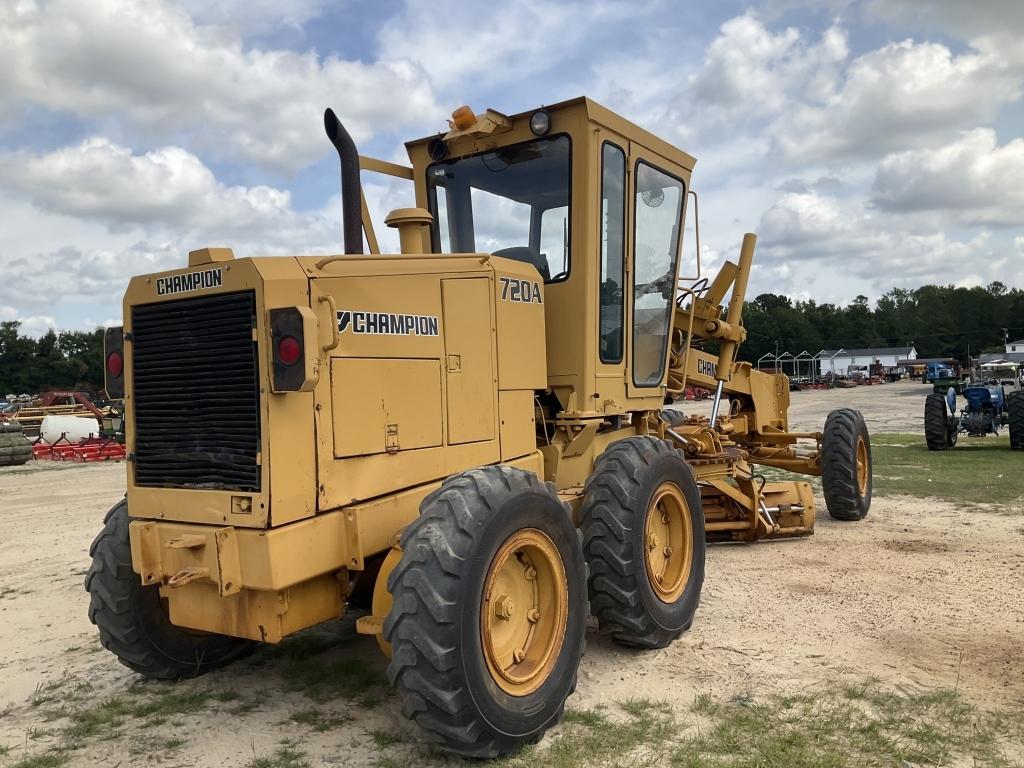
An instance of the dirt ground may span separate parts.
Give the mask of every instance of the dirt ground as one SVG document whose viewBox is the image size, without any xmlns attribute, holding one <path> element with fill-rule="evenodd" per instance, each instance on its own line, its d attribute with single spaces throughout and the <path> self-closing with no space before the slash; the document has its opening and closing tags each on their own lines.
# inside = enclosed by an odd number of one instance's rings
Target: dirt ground
<svg viewBox="0 0 1024 768">
<path fill-rule="evenodd" d="M 815 536 L 802 540 L 710 547 L 701 606 L 693 629 L 666 650 L 640 653 L 618 648 L 591 627 L 573 709 L 635 696 L 664 700 L 684 708 L 703 692 L 718 698 L 808 691 L 830 680 L 876 677 L 892 688 L 956 688 L 980 707 L 1024 708 L 1024 519 L 1003 512 L 970 510 L 928 499 L 876 498 L 866 521 L 842 524 L 829 519 L 820 498 Z M 42 751 L 63 738 L 59 721 L 48 722 L 40 693 L 79 681 L 96 701 L 138 688 L 137 678 L 101 648 L 86 615 L 87 596 L 81 583 L 88 564 L 87 550 L 105 511 L 124 493 L 124 465 L 42 464 L 0 472 L 0 746 L 9 749 L 0 766 Z M 299 736 L 312 764 L 379 765 L 383 738 L 416 740 L 415 729 L 401 718 L 396 698 L 387 696 L 375 707 L 328 697 L 327 709 L 338 714 L 337 725 L 322 729 L 303 728 L 287 721 L 311 702 L 277 666 L 280 661 L 267 649 L 236 666 L 184 685 L 186 690 L 223 690 L 251 707 L 214 706 L 206 711 L 180 713 L 146 728 L 127 726 L 70 754 L 68 765 L 246 765 L 277 748 L 282 737 Z M 828 410 L 848 405 L 862 410 L 872 432 L 919 432 L 924 385 L 902 383 L 846 390 L 793 393 L 792 428 L 819 430 Z M 327 657 L 336 661 L 356 657 L 370 669 L 383 669 L 372 639 L 356 636 L 346 624 L 323 629 L 338 641 Z M 682 403 L 683 410 L 696 410 L 706 404 Z"/>
<path fill-rule="evenodd" d="M 924 396 L 931 391 L 931 387 L 915 381 L 903 381 L 890 384 L 863 386 L 850 389 L 812 390 L 792 392 L 789 413 L 790 429 L 797 431 L 821 431 L 827 412 L 838 408 L 849 407 L 859 410 L 864 416 L 871 432 L 884 433 L 923 433 L 922 418 Z M 711 399 L 696 402 L 680 401 L 673 407 L 688 413 L 709 415 L 711 410 Z"/>
</svg>

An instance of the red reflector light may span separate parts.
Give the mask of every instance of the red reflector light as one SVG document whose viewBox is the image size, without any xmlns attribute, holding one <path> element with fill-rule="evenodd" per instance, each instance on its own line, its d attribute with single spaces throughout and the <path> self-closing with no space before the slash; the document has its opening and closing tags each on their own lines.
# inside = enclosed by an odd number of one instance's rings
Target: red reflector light
<svg viewBox="0 0 1024 768">
<path fill-rule="evenodd" d="M 292 365 L 298 360 L 301 354 L 301 347 L 297 339 L 292 336 L 284 336 L 278 343 L 277 351 L 279 360 L 286 365 Z"/>
<path fill-rule="evenodd" d="M 113 351 L 107 356 L 106 363 L 107 372 L 111 378 L 119 378 L 123 372 L 123 359 L 121 353 Z"/>
</svg>

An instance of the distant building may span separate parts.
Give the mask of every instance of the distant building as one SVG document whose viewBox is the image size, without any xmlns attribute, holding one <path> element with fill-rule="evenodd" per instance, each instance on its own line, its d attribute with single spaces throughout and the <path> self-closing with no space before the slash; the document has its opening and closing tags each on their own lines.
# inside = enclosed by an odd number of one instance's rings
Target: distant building
<svg viewBox="0 0 1024 768">
<path fill-rule="evenodd" d="M 851 366 L 870 366 L 876 363 L 887 368 L 897 366 L 897 360 L 912 360 L 917 358 L 917 350 L 912 346 L 908 347 L 825 350 L 819 354 L 820 371 L 822 376 L 831 373 L 835 376 L 847 376 Z"/>
<path fill-rule="evenodd" d="M 1018 351 L 1009 351 L 1005 353 L 983 353 L 977 358 L 978 364 L 983 364 L 1003 361 L 1024 363 L 1024 342 L 1015 342 Z M 1008 351 L 1015 344 L 1007 344 Z"/>
<path fill-rule="evenodd" d="M 1006 348 L 1005 350 L 1007 354 L 1020 352 L 1024 354 L 1024 339 L 1019 340 L 1006 343 Z"/>
</svg>

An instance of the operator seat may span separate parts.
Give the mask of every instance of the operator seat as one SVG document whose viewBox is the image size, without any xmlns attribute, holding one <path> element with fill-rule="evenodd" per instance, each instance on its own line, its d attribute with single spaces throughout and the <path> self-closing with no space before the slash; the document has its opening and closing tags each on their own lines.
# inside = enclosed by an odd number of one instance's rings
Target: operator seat
<svg viewBox="0 0 1024 768">
<path fill-rule="evenodd" d="M 550 274 L 546 258 L 536 250 L 527 246 L 519 246 L 517 247 L 510 247 L 494 251 L 492 255 L 531 264 L 536 267 L 542 278 L 547 283 L 550 279 Z"/>
</svg>

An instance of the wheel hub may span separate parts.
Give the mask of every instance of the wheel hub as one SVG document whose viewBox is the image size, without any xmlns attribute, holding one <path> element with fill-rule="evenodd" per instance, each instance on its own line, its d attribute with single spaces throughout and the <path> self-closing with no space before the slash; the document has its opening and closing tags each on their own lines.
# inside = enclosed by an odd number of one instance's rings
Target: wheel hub
<svg viewBox="0 0 1024 768">
<path fill-rule="evenodd" d="M 523 696 L 536 690 L 547 678 L 555 664 L 564 638 L 568 614 L 568 594 L 565 570 L 557 549 L 549 537 L 539 529 L 519 530 L 502 544 L 491 563 L 484 588 L 481 616 L 481 639 L 488 670 L 495 683 L 508 694 Z"/>
<path fill-rule="evenodd" d="M 646 515 L 644 539 L 646 543 L 644 555 L 645 566 L 649 581 L 656 595 L 662 602 L 671 603 L 678 599 L 685 589 L 688 582 L 692 561 L 693 531 L 688 506 L 680 490 L 675 484 L 666 482 L 656 489 Z"/>
<path fill-rule="evenodd" d="M 870 478 L 870 469 L 867 449 L 867 445 L 863 436 L 859 436 L 857 441 L 856 452 L 856 466 L 858 489 L 861 497 L 866 496 Z"/>
</svg>

